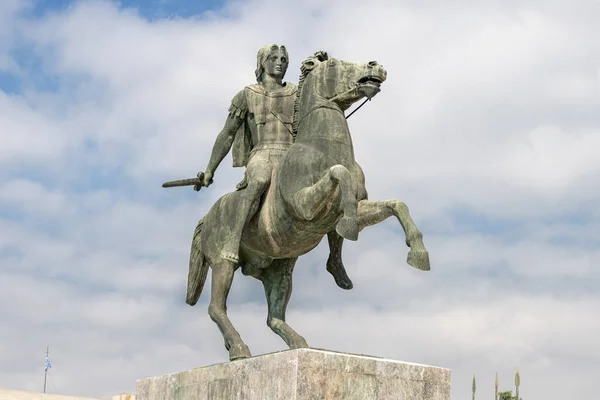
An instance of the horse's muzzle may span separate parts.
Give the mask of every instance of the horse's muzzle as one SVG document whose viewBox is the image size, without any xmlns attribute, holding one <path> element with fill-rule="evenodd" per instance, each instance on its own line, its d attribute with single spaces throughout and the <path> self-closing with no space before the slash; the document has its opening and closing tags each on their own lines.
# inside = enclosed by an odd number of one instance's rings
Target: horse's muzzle
<svg viewBox="0 0 600 400">
<path fill-rule="evenodd" d="M 366 84 L 359 84 L 358 89 L 359 92 L 370 100 L 377 94 L 381 91 L 381 90 L 378 85 L 373 84 L 369 83 L 364 83 Z"/>
<path fill-rule="evenodd" d="M 375 61 L 370 61 L 366 66 L 364 74 L 358 81 L 358 88 L 359 92 L 366 96 L 369 100 L 379 93 L 381 84 L 386 80 L 387 76 L 387 71 L 380 65 Z"/>
</svg>

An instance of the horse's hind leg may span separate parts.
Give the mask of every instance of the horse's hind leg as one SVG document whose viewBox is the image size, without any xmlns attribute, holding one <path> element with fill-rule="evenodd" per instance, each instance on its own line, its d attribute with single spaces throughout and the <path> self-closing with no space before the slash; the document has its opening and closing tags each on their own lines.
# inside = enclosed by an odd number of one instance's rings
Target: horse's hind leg
<svg viewBox="0 0 600 400">
<path fill-rule="evenodd" d="M 354 241 L 358 239 L 359 228 L 357 216 L 357 206 L 358 202 L 352 187 L 352 178 L 350 173 L 347 168 L 341 165 L 333 165 L 327 172 L 318 182 L 311 186 L 303 188 L 294 194 L 293 202 L 296 212 L 303 218 L 310 221 L 329 203 L 339 187 L 341 194 L 341 199 L 339 208 L 343 215 L 336 227 L 336 232 L 344 238 Z"/>
<path fill-rule="evenodd" d="M 292 277 L 293 271 L 297 258 L 275 260 L 268 268 L 264 270 L 260 278 L 263 284 L 268 306 L 268 310 L 267 325 L 286 342 L 291 349 L 308 347 L 306 340 L 292 329 L 285 321 L 286 310 L 292 291 Z"/>
<path fill-rule="evenodd" d="M 402 226 L 405 233 L 406 243 L 410 248 L 407 259 L 408 264 L 418 269 L 426 271 L 430 270 L 429 254 L 424 245 L 422 240 L 423 236 L 410 216 L 408 208 L 405 203 L 398 200 L 391 200 L 377 201 L 363 200 L 358 203 L 358 216 L 361 230 L 368 226 L 371 226 L 379 223 L 393 215 L 396 216 Z"/>
<path fill-rule="evenodd" d="M 248 347 L 242 340 L 239 334 L 232 324 L 227 315 L 227 309 L 226 302 L 231 286 L 236 266 L 233 262 L 223 259 L 219 259 L 212 268 L 212 276 L 211 299 L 208 312 L 211 318 L 217 325 L 223 336 L 226 348 L 229 352 L 229 357 L 231 361 L 238 359 L 250 357 L 251 355 Z"/>
</svg>

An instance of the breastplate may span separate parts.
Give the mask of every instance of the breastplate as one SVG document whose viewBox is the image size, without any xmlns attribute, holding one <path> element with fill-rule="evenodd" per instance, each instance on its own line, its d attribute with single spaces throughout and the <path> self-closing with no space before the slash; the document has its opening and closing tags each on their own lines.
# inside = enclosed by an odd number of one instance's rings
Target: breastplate
<svg viewBox="0 0 600 400">
<path fill-rule="evenodd" d="M 269 143 L 292 144 L 292 129 L 294 105 L 297 90 L 296 86 L 288 82 L 284 88 L 280 90 L 272 92 L 268 92 L 261 85 L 252 85 L 245 88 L 245 93 L 248 106 L 248 120 L 254 146 L 255 145 Z"/>
</svg>

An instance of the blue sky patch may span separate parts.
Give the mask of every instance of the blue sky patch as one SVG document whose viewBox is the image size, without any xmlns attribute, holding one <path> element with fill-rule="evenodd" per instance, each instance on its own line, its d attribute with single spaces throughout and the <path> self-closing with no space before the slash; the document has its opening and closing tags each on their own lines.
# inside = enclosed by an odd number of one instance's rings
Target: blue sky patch
<svg viewBox="0 0 600 400">
<path fill-rule="evenodd" d="M 150 20 L 174 17 L 189 17 L 197 15 L 207 11 L 214 11 L 222 8 L 226 2 L 222 0 L 197 0 L 193 1 L 187 0 L 120 0 L 122 1 L 112 3 L 120 4 L 122 8 L 134 8 L 139 10 L 140 14 Z M 65 0 L 37 0 L 34 7 L 25 14 L 36 17 L 41 16 L 49 12 L 59 12 L 83 1 Z"/>
</svg>

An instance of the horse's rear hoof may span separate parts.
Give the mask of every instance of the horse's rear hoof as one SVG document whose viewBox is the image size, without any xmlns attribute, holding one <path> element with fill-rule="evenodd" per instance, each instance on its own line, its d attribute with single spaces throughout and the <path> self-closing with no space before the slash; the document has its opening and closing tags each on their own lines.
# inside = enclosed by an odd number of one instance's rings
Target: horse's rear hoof
<svg viewBox="0 0 600 400">
<path fill-rule="evenodd" d="M 430 271 L 430 266 L 429 253 L 423 250 L 417 251 L 411 249 L 408 254 L 407 259 L 407 263 L 413 267 L 420 270 L 425 271 Z"/>
<path fill-rule="evenodd" d="M 234 345 L 230 347 L 229 352 L 229 357 L 230 361 L 233 361 L 247 358 L 251 357 L 251 354 L 249 349 L 247 345 L 242 343 L 242 344 L 238 345 Z"/>
<path fill-rule="evenodd" d="M 345 239 L 349 240 L 354 241 L 358 240 L 359 228 L 358 218 L 350 218 L 343 216 L 339 221 L 336 227 L 336 231 L 339 235 Z"/>
</svg>

